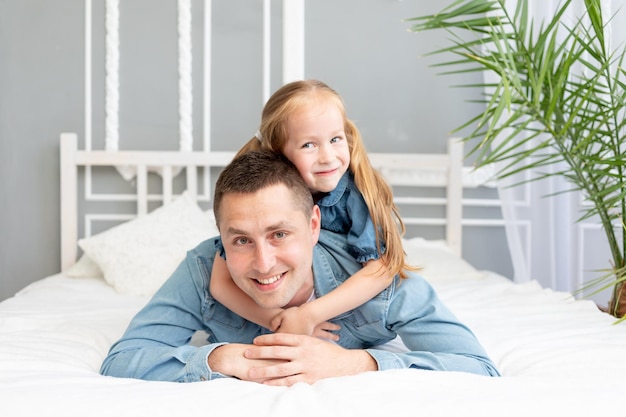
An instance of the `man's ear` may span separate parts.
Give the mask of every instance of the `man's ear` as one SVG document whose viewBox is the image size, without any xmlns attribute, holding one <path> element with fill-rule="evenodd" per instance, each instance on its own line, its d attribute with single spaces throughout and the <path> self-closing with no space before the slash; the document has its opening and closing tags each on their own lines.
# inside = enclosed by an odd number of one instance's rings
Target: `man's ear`
<svg viewBox="0 0 626 417">
<path fill-rule="evenodd" d="M 314 205 L 312 209 L 311 222 L 311 229 L 313 238 L 315 244 L 318 241 L 321 227 L 321 213 L 318 205 Z"/>
</svg>

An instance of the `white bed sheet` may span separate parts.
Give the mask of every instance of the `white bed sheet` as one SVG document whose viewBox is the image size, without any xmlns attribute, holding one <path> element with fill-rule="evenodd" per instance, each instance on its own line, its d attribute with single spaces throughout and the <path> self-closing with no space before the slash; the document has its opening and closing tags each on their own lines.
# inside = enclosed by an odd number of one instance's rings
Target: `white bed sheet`
<svg viewBox="0 0 626 417">
<path fill-rule="evenodd" d="M 359 376 L 327 379 L 312 385 L 298 384 L 290 388 L 272 387 L 234 380 L 184 384 L 112 378 L 99 375 L 98 369 L 111 344 L 120 337 L 130 319 L 147 301 L 148 297 L 117 294 L 102 278 L 71 278 L 58 274 L 34 283 L 0 305 L 0 416 L 38 415 L 51 416 L 167 416 L 192 413 L 205 415 L 304 416 L 428 415 L 453 416 L 474 413 L 488 416 L 515 415 L 535 415 L 584 416 L 618 412 L 626 366 L 626 325 L 613 325 L 613 318 L 598 311 L 591 301 L 575 301 L 567 295 L 540 288 L 536 283 L 515 284 L 493 273 L 481 272 L 455 278 L 441 276 L 431 281 L 441 297 L 458 316 L 471 327 L 503 374 L 499 379 L 461 373 L 406 370 L 366 373 Z"/>
</svg>

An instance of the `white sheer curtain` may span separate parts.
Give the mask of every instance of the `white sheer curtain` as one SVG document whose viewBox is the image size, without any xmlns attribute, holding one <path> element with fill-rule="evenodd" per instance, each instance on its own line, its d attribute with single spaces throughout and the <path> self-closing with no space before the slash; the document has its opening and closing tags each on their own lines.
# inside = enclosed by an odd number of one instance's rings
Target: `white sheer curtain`
<svg viewBox="0 0 626 417">
<path fill-rule="evenodd" d="M 606 240 L 598 222 L 590 219 L 582 223 L 577 222 L 583 202 L 577 192 L 561 193 L 572 188 L 562 177 L 558 176 L 513 187 L 508 186 L 531 174 L 525 173 L 523 178 L 519 177 L 500 182 L 499 189 L 503 205 L 503 215 L 506 221 L 507 238 L 511 254 L 515 274 L 514 280 L 518 282 L 537 281 L 544 287 L 562 291 L 575 292 L 580 289 L 583 283 L 599 275 L 598 269 L 609 267 L 610 254 Z M 622 9 L 626 0 L 604 0 L 602 6 L 605 23 L 610 15 L 617 14 L 616 18 L 609 23 L 608 32 L 610 39 L 610 49 L 623 48 L 626 37 L 624 25 L 620 24 L 626 12 Z M 512 12 L 517 1 L 528 1 L 530 14 L 537 23 L 552 15 L 559 5 L 559 0 L 510 0 L 506 3 Z M 577 0 L 566 16 L 567 21 L 573 22 L 582 15 L 584 8 L 584 0 Z M 591 297 L 600 304 L 606 304 L 609 294 L 607 292 Z"/>
</svg>

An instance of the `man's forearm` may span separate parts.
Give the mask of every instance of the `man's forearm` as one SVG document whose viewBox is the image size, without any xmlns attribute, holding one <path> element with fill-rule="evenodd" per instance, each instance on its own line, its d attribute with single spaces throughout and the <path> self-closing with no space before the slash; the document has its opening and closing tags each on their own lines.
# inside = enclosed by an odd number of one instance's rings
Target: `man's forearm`
<svg viewBox="0 0 626 417">
<path fill-rule="evenodd" d="M 218 376 L 212 375 L 206 364 L 208 352 L 216 345 L 206 345 L 200 348 L 187 345 L 174 348 L 166 346 L 141 346 L 137 344 L 133 346 L 127 341 L 124 346 L 116 345 L 104 361 L 101 368 L 100 373 L 104 375 L 116 377 L 178 382 L 193 382 L 211 379 Z"/>
<path fill-rule="evenodd" d="M 349 350 L 349 356 L 351 360 L 347 364 L 345 371 L 345 375 L 354 375 L 365 372 L 376 371 L 379 369 L 376 360 L 366 350 L 358 349 Z"/>
</svg>

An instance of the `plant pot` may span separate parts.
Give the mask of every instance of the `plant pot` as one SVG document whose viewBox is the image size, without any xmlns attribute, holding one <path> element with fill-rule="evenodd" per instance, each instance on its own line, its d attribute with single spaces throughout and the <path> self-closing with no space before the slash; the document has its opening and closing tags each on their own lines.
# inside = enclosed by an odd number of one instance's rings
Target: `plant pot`
<svg viewBox="0 0 626 417">
<path fill-rule="evenodd" d="M 613 295 L 609 303 L 609 312 L 616 317 L 619 318 L 626 316 L 626 287 L 624 282 L 616 284 L 613 290 Z"/>
</svg>

